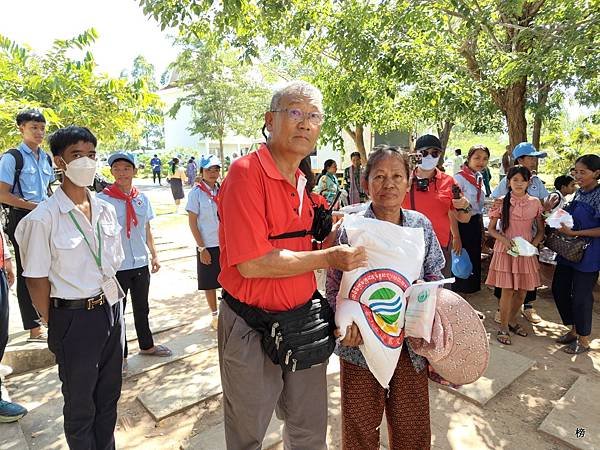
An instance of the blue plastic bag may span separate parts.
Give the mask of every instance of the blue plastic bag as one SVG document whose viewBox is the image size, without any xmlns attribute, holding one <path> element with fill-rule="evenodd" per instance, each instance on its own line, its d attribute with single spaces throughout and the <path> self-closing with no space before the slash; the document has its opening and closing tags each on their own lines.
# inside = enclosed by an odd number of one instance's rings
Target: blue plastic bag
<svg viewBox="0 0 600 450">
<path fill-rule="evenodd" d="M 463 248 L 461 251 L 460 256 L 453 251 L 451 252 L 452 262 L 451 270 L 454 275 L 459 278 L 465 279 L 469 278 L 473 271 L 473 267 L 467 251 Z"/>
</svg>

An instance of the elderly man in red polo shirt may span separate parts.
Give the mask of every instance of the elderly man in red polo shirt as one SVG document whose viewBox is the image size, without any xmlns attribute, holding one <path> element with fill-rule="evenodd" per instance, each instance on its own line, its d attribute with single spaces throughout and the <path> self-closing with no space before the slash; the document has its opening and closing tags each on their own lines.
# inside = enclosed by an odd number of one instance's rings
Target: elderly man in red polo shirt
<svg viewBox="0 0 600 450">
<path fill-rule="evenodd" d="M 236 160 L 223 183 L 218 199 L 220 256 L 221 270 L 219 281 L 224 291 L 218 323 L 218 338 L 227 448 L 236 450 L 260 448 L 274 409 L 284 422 L 284 446 L 291 449 L 326 449 L 327 413 L 326 364 L 333 347 L 333 318 L 327 304 L 316 290 L 315 269 L 334 267 L 345 271 L 366 265 L 365 249 L 340 245 L 312 251 L 311 234 L 314 210 L 305 190 L 306 179 L 298 168 L 300 163 L 315 147 L 323 121 L 322 95 L 318 89 L 306 82 L 293 82 L 274 94 L 269 110 L 265 115 L 265 126 L 271 136 L 258 150 Z M 298 329 L 299 323 L 312 331 L 289 333 L 289 329 Z"/>
<path fill-rule="evenodd" d="M 451 261 L 450 250 L 460 253 L 462 245 L 458 231 L 458 221 L 462 223 L 470 222 L 471 215 L 471 208 L 467 199 L 463 196 L 457 199 L 453 199 L 452 187 L 456 184 L 453 177 L 440 171 L 437 167 L 442 150 L 440 141 L 435 135 L 423 135 L 416 140 L 415 151 L 421 154 L 422 160 L 413 173 L 410 190 L 403 203 L 402 208 L 415 210 L 425 215 L 431 222 L 447 262 L 442 272 L 446 277 L 450 276 Z"/>
</svg>

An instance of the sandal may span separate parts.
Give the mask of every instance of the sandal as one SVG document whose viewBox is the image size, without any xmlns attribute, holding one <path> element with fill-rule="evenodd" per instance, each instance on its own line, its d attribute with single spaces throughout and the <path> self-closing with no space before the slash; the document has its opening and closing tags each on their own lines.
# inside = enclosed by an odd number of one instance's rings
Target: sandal
<svg viewBox="0 0 600 450">
<path fill-rule="evenodd" d="M 498 330 L 497 333 L 497 341 L 505 345 L 510 345 L 512 344 L 509 332 L 500 330 Z"/>
<path fill-rule="evenodd" d="M 46 343 L 48 339 L 48 335 L 46 331 L 44 330 L 38 335 L 33 337 L 29 337 L 27 340 L 27 342 L 39 342 Z"/>
<path fill-rule="evenodd" d="M 578 341 L 573 341 L 571 344 L 563 348 L 563 351 L 568 354 L 572 354 L 575 355 L 584 353 L 590 351 L 590 347 L 588 346 L 586 347 L 582 345 L 580 345 Z"/>
<path fill-rule="evenodd" d="M 523 337 L 527 337 L 528 335 L 529 334 L 525 331 L 521 325 L 517 323 L 518 324 L 512 325 L 510 324 L 508 325 L 509 331 L 519 336 Z"/>
<path fill-rule="evenodd" d="M 172 356 L 172 352 L 170 349 L 163 345 L 155 345 L 153 351 L 151 352 L 146 352 L 140 351 L 139 354 L 145 356 L 150 356 L 167 357 Z"/>
<path fill-rule="evenodd" d="M 569 332 L 565 334 L 556 339 L 555 342 L 559 344 L 569 344 L 577 340 L 577 335 Z"/>
</svg>

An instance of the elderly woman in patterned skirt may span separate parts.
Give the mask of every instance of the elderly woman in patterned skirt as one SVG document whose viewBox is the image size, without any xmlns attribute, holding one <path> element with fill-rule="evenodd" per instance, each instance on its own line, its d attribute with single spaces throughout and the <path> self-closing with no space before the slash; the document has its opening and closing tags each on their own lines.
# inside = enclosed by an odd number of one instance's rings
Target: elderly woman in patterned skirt
<svg viewBox="0 0 600 450">
<path fill-rule="evenodd" d="M 354 323 L 347 331 L 336 352 L 340 358 L 341 374 L 342 422 L 342 449 L 379 449 L 379 429 L 385 409 L 388 425 L 390 450 L 407 449 L 421 450 L 430 448 L 431 433 L 430 429 L 427 360 L 413 352 L 406 341 L 394 374 L 387 390 L 382 387 L 371 372 L 358 346 L 363 342 L 358 327 Z M 442 272 L 445 262 L 441 249 L 429 220 L 421 213 L 401 208 L 410 180 L 410 166 L 408 154 L 393 147 L 383 145 L 375 147 L 369 157 L 362 182 L 372 202 L 364 214 L 369 217 L 387 221 L 403 226 L 423 229 L 426 249 L 420 278 L 428 281 L 442 279 Z M 334 310 L 342 276 L 341 270 L 329 269 L 326 286 L 327 297 Z M 339 237 L 343 244 L 347 240 L 343 231 Z"/>
</svg>

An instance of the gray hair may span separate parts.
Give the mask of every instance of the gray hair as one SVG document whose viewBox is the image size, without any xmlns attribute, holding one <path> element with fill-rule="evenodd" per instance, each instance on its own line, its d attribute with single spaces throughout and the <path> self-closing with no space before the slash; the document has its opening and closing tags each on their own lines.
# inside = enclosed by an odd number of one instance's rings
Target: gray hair
<svg viewBox="0 0 600 450">
<path fill-rule="evenodd" d="M 313 105 L 317 107 L 319 111 L 323 112 L 323 97 L 321 91 L 313 85 L 304 81 L 293 81 L 274 92 L 271 100 L 270 109 L 272 111 L 280 110 L 282 101 L 285 97 L 293 101 L 300 101 L 308 99 Z"/>
</svg>

